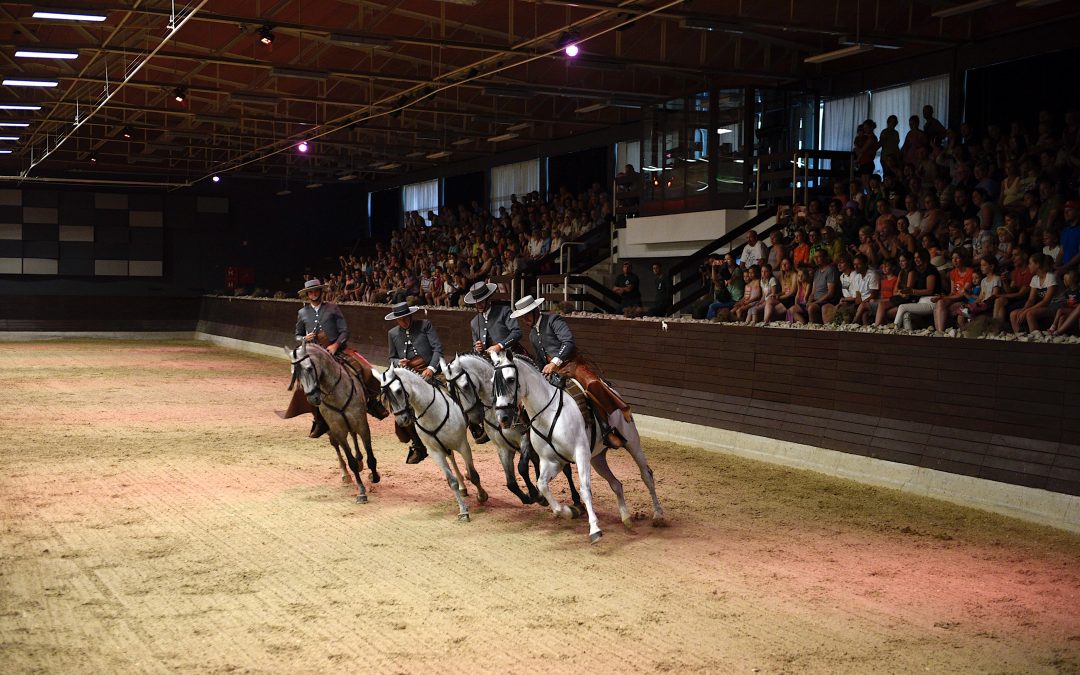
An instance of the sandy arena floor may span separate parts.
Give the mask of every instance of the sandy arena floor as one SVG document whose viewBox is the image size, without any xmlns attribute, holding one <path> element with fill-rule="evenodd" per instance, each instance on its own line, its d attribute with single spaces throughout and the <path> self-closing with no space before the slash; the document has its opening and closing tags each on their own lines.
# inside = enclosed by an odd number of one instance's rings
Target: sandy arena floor
<svg viewBox="0 0 1080 675">
<path fill-rule="evenodd" d="M 193 343 L 0 343 L 0 672 L 629 672 L 1077 672 L 1080 668 L 1080 537 L 890 491 L 682 447 L 645 441 L 671 527 L 649 527 L 647 494 L 625 454 L 614 453 L 612 464 L 641 523 L 632 534 L 619 524 L 613 496 L 602 482 L 595 488 L 605 539 L 590 548 L 585 521 L 556 521 L 547 510 L 520 505 L 504 487 L 493 449 L 479 450 L 479 470 L 493 499 L 476 506 L 471 523 L 457 523 L 451 495 L 432 462 L 407 467 L 387 421 L 373 427 L 383 482 L 370 490 L 370 504 L 355 504 L 327 441 L 306 439 L 307 419 L 280 421 L 271 411 L 287 402 L 288 364 Z"/>
</svg>

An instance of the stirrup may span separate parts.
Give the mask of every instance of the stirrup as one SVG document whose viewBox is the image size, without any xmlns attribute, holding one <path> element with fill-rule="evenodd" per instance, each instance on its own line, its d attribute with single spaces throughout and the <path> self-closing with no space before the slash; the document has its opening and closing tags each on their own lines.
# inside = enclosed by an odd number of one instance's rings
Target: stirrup
<svg viewBox="0 0 1080 675">
<path fill-rule="evenodd" d="M 322 419 L 315 419 L 312 424 L 312 426 L 308 436 L 313 439 L 321 437 L 329 430 L 329 426 Z"/>
<path fill-rule="evenodd" d="M 405 463 L 408 464 L 417 464 L 427 457 L 428 454 L 426 449 L 423 445 L 418 446 L 415 444 L 410 446 L 408 454 Z"/>
<path fill-rule="evenodd" d="M 389 413 L 383 404 L 376 399 L 368 399 L 367 412 L 373 417 L 378 420 L 382 420 L 389 416 Z"/>
<path fill-rule="evenodd" d="M 619 448 L 626 447 L 627 439 L 617 428 L 605 425 L 602 435 L 605 446 L 611 448 Z M 615 439 L 614 443 L 610 442 L 611 437 Z"/>
</svg>

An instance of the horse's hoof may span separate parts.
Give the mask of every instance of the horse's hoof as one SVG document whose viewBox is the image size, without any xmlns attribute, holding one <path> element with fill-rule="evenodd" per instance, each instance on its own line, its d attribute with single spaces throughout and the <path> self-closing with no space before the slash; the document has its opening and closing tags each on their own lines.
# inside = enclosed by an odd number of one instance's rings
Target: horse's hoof
<svg viewBox="0 0 1080 675">
<path fill-rule="evenodd" d="M 470 495 L 469 494 L 466 488 L 462 487 L 463 488 L 459 488 L 459 492 L 463 497 L 467 497 Z"/>
<path fill-rule="evenodd" d="M 598 531 L 589 535 L 590 544 L 595 544 L 600 541 L 603 535 L 602 531 Z"/>
<path fill-rule="evenodd" d="M 526 505 L 530 505 L 534 503 L 534 500 L 530 497 L 526 495 L 527 496 L 524 496 L 520 497 L 522 504 Z"/>
<path fill-rule="evenodd" d="M 467 513 L 461 513 L 463 514 L 459 514 L 458 519 L 459 522 L 470 522 L 470 515 Z"/>
<path fill-rule="evenodd" d="M 546 499 L 547 498 L 545 498 L 541 496 L 536 498 L 534 503 L 538 504 L 542 507 L 548 507 L 549 505 Z"/>
<path fill-rule="evenodd" d="M 664 527 L 668 527 L 668 522 L 664 516 L 654 516 L 652 520 L 652 526 L 657 528 Z"/>
<path fill-rule="evenodd" d="M 632 533 L 634 531 L 632 519 L 628 518 L 621 521 L 627 531 Z"/>
<path fill-rule="evenodd" d="M 571 518 L 574 519 L 580 518 L 582 514 L 582 509 L 572 505 L 568 507 L 571 513 Z"/>
<path fill-rule="evenodd" d="M 370 481 L 375 484 L 379 483 L 381 479 L 380 475 L 376 472 L 372 471 L 370 477 Z"/>
<path fill-rule="evenodd" d="M 488 496 L 486 492 L 479 492 L 478 495 L 478 503 L 483 503 L 487 501 L 488 500 Z"/>
<path fill-rule="evenodd" d="M 364 504 L 368 503 L 368 497 L 365 495 L 358 495 L 356 498 L 356 502 L 359 504 Z"/>
</svg>

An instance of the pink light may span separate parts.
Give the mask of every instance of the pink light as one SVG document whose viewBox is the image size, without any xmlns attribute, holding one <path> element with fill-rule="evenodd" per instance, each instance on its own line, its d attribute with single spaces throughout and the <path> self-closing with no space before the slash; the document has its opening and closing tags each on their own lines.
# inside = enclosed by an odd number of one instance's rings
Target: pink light
<svg viewBox="0 0 1080 675">
<path fill-rule="evenodd" d="M 569 44 L 565 49 L 565 54 L 570 57 L 576 57 L 579 53 L 579 47 L 575 44 Z"/>
<path fill-rule="evenodd" d="M 297 148 L 299 152 L 304 153 L 308 152 L 309 146 L 306 141 L 302 141 L 302 142 L 298 144 Z"/>
</svg>

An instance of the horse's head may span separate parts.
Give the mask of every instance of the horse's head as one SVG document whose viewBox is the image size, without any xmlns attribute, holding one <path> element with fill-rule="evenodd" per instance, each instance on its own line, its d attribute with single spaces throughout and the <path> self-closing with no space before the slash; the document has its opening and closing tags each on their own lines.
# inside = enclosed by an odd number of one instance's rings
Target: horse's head
<svg viewBox="0 0 1080 675">
<path fill-rule="evenodd" d="M 495 392 L 495 402 L 496 418 L 501 428 L 510 428 L 517 416 L 517 409 L 522 392 L 519 376 L 518 366 L 513 357 L 512 352 L 506 350 L 493 356 L 494 370 L 493 381 Z"/>
<path fill-rule="evenodd" d="M 460 355 L 449 364 L 446 370 L 447 381 L 452 394 L 466 414 L 469 424 L 483 424 L 484 407 L 480 398 L 479 381 L 465 366 L 466 361 L 475 361 L 479 362 L 479 358 L 466 355 Z"/>
<path fill-rule="evenodd" d="M 409 400 L 408 393 L 395 367 L 390 367 L 380 375 L 380 383 L 383 394 L 389 404 L 398 426 L 407 426 L 412 423 L 413 413 Z"/>
<path fill-rule="evenodd" d="M 289 389 L 298 381 L 311 405 L 317 407 L 321 404 L 321 393 L 319 383 L 319 372 L 316 362 L 317 358 L 315 346 L 309 343 L 305 343 L 290 351 L 290 357 L 292 368 L 292 379 Z"/>
</svg>

